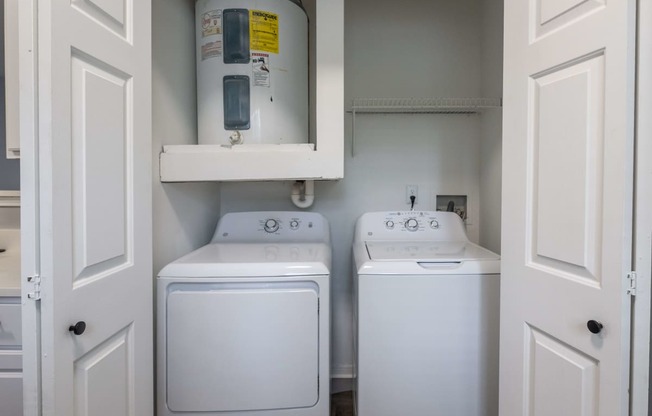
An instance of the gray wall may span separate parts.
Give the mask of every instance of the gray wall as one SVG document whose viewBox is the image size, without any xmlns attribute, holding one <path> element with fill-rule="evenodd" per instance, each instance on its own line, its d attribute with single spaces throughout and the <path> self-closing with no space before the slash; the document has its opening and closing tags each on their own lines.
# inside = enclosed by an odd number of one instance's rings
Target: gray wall
<svg viewBox="0 0 652 416">
<path fill-rule="evenodd" d="M 154 273 L 158 273 L 165 264 L 208 242 L 219 216 L 219 186 L 215 184 L 162 184 L 159 179 L 159 155 L 164 144 L 196 144 L 197 128 L 195 65 L 194 46 L 194 0 L 152 1 L 153 9 L 153 238 Z"/>
<path fill-rule="evenodd" d="M 341 181 L 316 183 L 316 204 L 310 209 L 325 215 L 330 221 L 334 247 L 332 284 L 333 354 L 332 366 L 335 375 L 350 376 L 352 360 L 351 245 L 356 218 L 364 212 L 405 209 L 405 185 L 419 185 L 418 209 L 435 209 L 436 194 L 467 194 L 470 202 L 468 233 L 474 241 L 481 241 L 483 201 L 481 186 L 500 189 L 500 176 L 481 179 L 482 172 L 500 173 L 499 161 L 493 159 L 483 162 L 485 147 L 496 146 L 496 130 L 490 143 L 483 144 L 483 116 L 447 115 L 359 115 L 356 121 L 356 156 L 351 158 L 351 124 L 349 118 L 346 131 L 345 178 Z M 494 62 L 483 51 L 486 36 L 483 0 L 408 0 L 398 3 L 392 0 L 346 0 L 345 72 L 346 108 L 354 97 L 477 97 L 483 95 L 484 67 L 486 61 Z M 291 183 L 231 183 L 222 185 L 221 212 L 255 210 L 296 209 L 289 200 Z M 489 218 L 497 216 L 495 206 Z M 493 25 L 486 31 L 501 30 Z"/>
<path fill-rule="evenodd" d="M 5 118 L 5 97 L 4 58 L 4 0 L 0 9 L 0 190 L 19 190 L 20 186 L 19 165 L 19 159 L 6 159 L 6 141 Z"/>
</svg>

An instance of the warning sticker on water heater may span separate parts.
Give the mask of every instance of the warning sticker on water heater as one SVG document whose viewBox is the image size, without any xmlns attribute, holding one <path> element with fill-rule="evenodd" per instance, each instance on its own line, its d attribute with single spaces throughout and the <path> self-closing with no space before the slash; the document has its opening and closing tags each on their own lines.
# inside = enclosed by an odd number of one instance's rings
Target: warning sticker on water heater
<svg viewBox="0 0 652 416">
<path fill-rule="evenodd" d="M 250 49 L 252 50 L 268 52 L 278 54 L 279 50 L 279 41 L 278 32 L 279 26 L 277 14 L 259 10 L 250 10 Z"/>
<path fill-rule="evenodd" d="M 253 53 L 251 54 L 253 69 L 253 85 L 261 87 L 270 87 L 270 75 L 269 58 L 269 54 L 257 53 Z"/>
<path fill-rule="evenodd" d="M 202 61 L 212 58 L 218 57 L 222 56 L 222 39 L 206 43 L 201 46 L 201 55 Z"/>
<path fill-rule="evenodd" d="M 222 10 L 214 10 L 206 12 L 202 16 L 202 37 L 206 37 L 214 35 L 220 35 L 222 32 Z"/>
</svg>

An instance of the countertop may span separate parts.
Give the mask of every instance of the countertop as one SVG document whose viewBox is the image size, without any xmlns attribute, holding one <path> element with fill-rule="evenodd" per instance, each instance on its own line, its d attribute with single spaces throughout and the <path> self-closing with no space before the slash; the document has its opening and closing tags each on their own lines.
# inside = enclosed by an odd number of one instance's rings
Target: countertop
<svg viewBox="0 0 652 416">
<path fill-rule="evenodd" d="M 20 278 L 20 231 L 16 230 L 0 229 L 0 249 L 5 249 L 6 251 L 0 254 L 0 297 L 17 297 L 21 296 Z"/>
</svg>

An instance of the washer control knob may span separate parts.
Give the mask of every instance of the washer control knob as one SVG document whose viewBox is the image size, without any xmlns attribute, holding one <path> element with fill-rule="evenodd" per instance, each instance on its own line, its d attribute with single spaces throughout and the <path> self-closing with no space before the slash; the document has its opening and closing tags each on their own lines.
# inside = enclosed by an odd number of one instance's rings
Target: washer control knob
<svg viewBox="0 0 652 416">
<path fill-rule="evenodd" d="M 264 230 L 268 233 L 272 233 L 276 232 L 279 228 L 279 224 L 277 220 L 273 219 L 267 219 L 265 222 L 264 226 Z"/>
<path fill-rule="evenodd" d="M 393 229 L 395 225 L 395 223 L 391 220 L 389 220 L 385 222 L 386 228 L 389 229 Z"/>
<path fill-rule="evenodd" d="M 431 228 L 434 229 L 438 229 L 439 227 L 439 222 L 436 220 L 432 220 L 430 223 Z"/>
<path fill-rule="evenodd" d="M 417 220 L 413 218 L 409 218 L 411 219 L 406 220 L 405 224 L 405 228 L 409 231 L 417 231 L 419 227 L 419 224 Z"/>
<path fill-rule="evenodd" d="M 291 220 L 290 223 L 290 228 L 293 230 L 295 230 L 299 228 L 299 222 L 296 220 Z"/>
</svg>

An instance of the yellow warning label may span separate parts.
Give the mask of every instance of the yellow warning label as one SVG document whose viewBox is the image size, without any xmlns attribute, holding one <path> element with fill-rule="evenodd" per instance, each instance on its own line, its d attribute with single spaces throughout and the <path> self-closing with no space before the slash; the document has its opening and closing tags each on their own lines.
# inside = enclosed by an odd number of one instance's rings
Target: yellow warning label
<svg viewBox="0 0 652 416">
<path fill-rule="evenodd" d="M 259 10 L 250 10 L 250 49 L 252 50 L 269 52 L 278 54 L 279 50 L 278 31 L 279 26 L 277 14 Z"/>
</svg>

